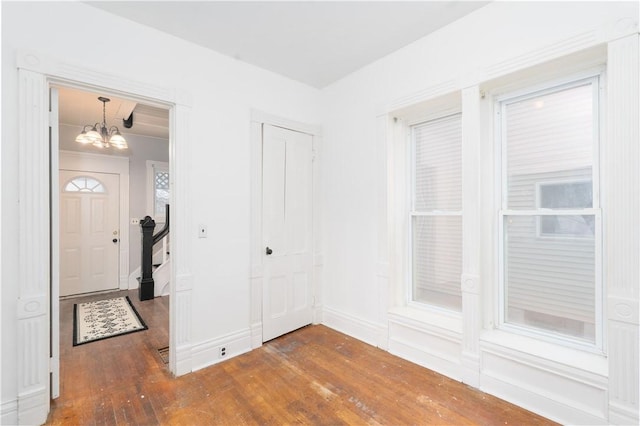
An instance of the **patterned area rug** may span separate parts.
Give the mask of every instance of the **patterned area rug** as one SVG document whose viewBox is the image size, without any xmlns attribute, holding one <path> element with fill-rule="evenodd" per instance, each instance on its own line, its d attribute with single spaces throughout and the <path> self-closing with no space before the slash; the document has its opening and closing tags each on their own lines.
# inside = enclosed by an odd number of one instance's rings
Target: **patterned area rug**
<svg viewBox="0 0 640 426">
<path fill-rule="evenodd" d="M 74 304 L 74 325 L 73 346 L 87 343 L 133 332 L 144 330 L 148 328 L 131 303 L 128 297 L 120 297 L 93 302 Z"/>
</svg>

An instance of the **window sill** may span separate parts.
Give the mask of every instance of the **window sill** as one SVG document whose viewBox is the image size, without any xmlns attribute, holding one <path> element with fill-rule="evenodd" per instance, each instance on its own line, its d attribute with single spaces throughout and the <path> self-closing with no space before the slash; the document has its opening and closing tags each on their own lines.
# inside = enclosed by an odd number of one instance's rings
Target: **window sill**
<svg viewBox="0 0 640 426">
<path fill-rule="evenodd" d="M 519 358 L 534 358 L 538 361 L 543 360 L 550 363 L 560 364 L 571 369 L 576 369 L 602 377 L 608 377 L 608 364 L 607 357 L 603 355 L 539 340 L 531 337 L 515 334 L 500 330 L 491 330 L 483 333 L 480 337 L 482 351 L 490 351 L 513 355 L 517 354 Z"/>
</svg>

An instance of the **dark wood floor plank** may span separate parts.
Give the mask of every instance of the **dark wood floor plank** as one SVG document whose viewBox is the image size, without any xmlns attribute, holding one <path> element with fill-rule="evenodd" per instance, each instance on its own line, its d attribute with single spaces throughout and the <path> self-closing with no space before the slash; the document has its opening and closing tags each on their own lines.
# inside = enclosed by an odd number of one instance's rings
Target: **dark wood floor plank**
<svg viewBox="0 0 640 426">
<path fill-rule="evenodd" d="M 139 302 L 135 291 L 114 293 L 65 300 L 61 302 L 61 397 L 53 402 L 48 425 L 272 425 L 293 424 L 332 425 L 401 425 L 410 424 L 465 425 L 469 424 L 496 425 L 514 424 L 549 425 L 553 422 L 323 326 L 310 326 L 268 342 L 258 349 L 202 370 L 177 378 L 172 377 L 156 350 L 168 346 L 169 297 Z M 143 331 L 72 347 L 73 304 L 127 294 L 150 329 Z"/>
</svg>

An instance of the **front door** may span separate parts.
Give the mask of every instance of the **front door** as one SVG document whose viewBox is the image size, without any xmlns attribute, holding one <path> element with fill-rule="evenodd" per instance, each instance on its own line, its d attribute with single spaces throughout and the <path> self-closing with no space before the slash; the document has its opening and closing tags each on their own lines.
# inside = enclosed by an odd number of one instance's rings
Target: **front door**
<svg viewBox="0 0 640 426">
<path fill-rule="evenodd" d="M 60 296 L 65 296 L 119 289 L 119 261 L 119 174 L 64 170 L 60 171 Z"/>
<path fill-rule="evenodd" d="M 313 156 L 311 135 L 268 125 L 263 126 L 263 244 L 264 272 L 263 295 L 263 342 L 312 323 L 312 162 Z"/>
</svg>

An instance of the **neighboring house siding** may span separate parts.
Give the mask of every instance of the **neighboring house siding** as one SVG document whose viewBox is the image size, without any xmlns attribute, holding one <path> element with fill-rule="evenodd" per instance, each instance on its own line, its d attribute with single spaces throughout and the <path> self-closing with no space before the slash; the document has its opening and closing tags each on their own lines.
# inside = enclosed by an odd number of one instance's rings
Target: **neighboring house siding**
<svg viewBox="0 0 640 426">
<path fill-rule="evenodd" d="M 586 323 L 588 327 L 593 327 L 595 307 L 595 240 L 593 235 L 575 236 L 540 234 L 540 216 L 508 216 L 505 225 L 505 249 L 509 260 L 505 276 L 508 286 L 508 295 L 510 315 L 530 315 L 541 314 L 568 319 L 562 327 L 581 326 L 577 324 L 570 324 L 572 320 Z M 540 185 L 564 182 L 591 181 L 591 168 L 578 169 L 522 175 L 510 177 L 509 205 L 512 210 L 524 209 L 529 210 L 538 207 L 538 189 Z M 557 322 L 559 318 L 546 318 Z"/>
</svg>

